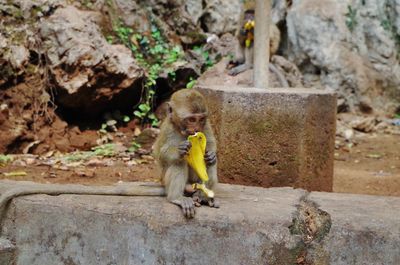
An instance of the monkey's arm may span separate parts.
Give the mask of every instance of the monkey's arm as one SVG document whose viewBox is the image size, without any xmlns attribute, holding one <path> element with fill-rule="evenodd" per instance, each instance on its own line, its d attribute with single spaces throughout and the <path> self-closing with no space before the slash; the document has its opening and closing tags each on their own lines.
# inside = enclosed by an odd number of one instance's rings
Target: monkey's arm
<svg viewBox="0 0 400 265">
<path fill-rule="evenodd" d="M 14 198 L 21 196 L 38 194 L 57 195 L 66 194 L 89 195 L 103 195 L 126 196 L 165 196 L 165 189 L 160 184 L 154 183 L 136 182 L 134 183 L 126 183 L 113 186 L 88 186 L 68 184 L 36 184 L 22 186 L 10 189 L 0 195 L 0 225 L 5 213 L 6 207 L 10 201 Z"/>
<path fill-rule="evenodd" d="M 185 217 L 189 218 L 193 218 L 195 214 L 195 208 L 194 203 L 192 198 L 185 197 L 184 193 L 188 179 L 188 166 L 186 162 L 179 163 L 175 163 L 170 165 L 166 170 L 164 178 L 164 182 L 167 196 L 167 200 L 176 205 L 180 206 Z"/>
<path fill-rule="evenodd" d="M 210 123 L 207 121 L 204 129 L 204 133 L 207 139 L 206 152 L 205 158 L 207 165 L 207 172 L 209 179 L 206 185 L 209 189 L 213 190 L 218 182 L 217 169 L 217 158 L 216 154 L 217 150 L 217 145 L 216 140 L 211 127 Z M 192 196 L 196 204 L 206 204 L 211 207 L 219 208 L 219 202 L 214 198 L 209 198 L 205 196 L 199 190 Z"/>
<path fill-rule="evenodd" d="M 176 132 L 171 123 L 167 119 L 160 130 L 164 133 L 161 134 L 155 145 L 155 149 L 154 153 L 157 160 L 158 160 L 164 165 L 170 165 L 174 163 L 179 163 L 183 161 L 183 156 L 186 150 L 187 152 L 190 147 L 190 143 Z"/>
</svg>

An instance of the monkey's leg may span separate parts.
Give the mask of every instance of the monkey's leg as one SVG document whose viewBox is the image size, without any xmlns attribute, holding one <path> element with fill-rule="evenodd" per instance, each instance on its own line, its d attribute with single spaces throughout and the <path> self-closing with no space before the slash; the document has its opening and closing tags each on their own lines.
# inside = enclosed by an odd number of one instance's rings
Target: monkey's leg
<svg viewBox="0 0 400 265">
<path fill-rule="evenodd" d="M 207 173 L 209 177 L 209 182 L 208 180 L 207 187 L 212 190 L 213 190 L 218 182 L 217 171 L 217 163 L 215 162 L 214 164 L 210 165 L 207 169 Z M 214 198 L 207 198 L 207 202 L 208 206 L 216 208 L 219 208 L 220 206 L 218 200 L 217 200 Z"/>
<path fill-rule="evenodd" d="M 244 55 L 244 64 L 241 64 L 231 69 L 228 73 L 233 76 L 252 68 L 253 66 L 253 48 L 251 47 L 247 48 L 242 48 L 243 51 L 242 52 Z"/>
<path fill-rule="evenodd" d="M 277 75 L 278 79 L 280 83 L 283 88 L 288 88 L 289 86 L 289 85 L 284 75 L 273 63 L 269 63 L 269 70 Z"/>
<path fill-rule="evenodd" d="M 235 67 L 230 70 L 229 70 L 228 74 L 232 76 L 234 76 L 247 70 L 252 68 L 252 65 L 244 64 L 240 64 L 242 65 L 239 65 Z"/>
<path fill-rule="evenodd" d="M 182 163 L 178 164 L 173 164 L 166 170 L 165 177 L 165 185 L 167 196 L 167 200 L 174 204 L 175 204 L 181 207 L 184 215 L 188 218 L 193 218 L 195 214 L 195 207 L 192 198 L 186 197 L 184 195 L 186 184 L 188 180 L 188 167 L 186 163 Z"/>
<path fill-rule="evenodd" d="M 199 190 L 196 190 L 192 195 L 193 200 L 196 206 L 207 205 L 211 207 L 218 208 L 219 208 L 219 201 L 214 198 L 210 198 L 205 195 L 203 191 Z M 216 163 L 207 168 L 207 173 L 209 177 L 206 187 L 212 190 L 216 185 L 218 181 L 217 176 L 217 168 Z"/>
</svg>

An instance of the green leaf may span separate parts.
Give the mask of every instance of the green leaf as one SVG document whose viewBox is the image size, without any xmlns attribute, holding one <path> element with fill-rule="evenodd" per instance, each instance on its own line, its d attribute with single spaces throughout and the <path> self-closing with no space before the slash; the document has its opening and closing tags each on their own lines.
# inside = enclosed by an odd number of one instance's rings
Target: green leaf
<svg viewBox="0 0 400 265">
<path fill-rule="evenodd" d="M 152 120 L 157 120 L 157 119 L 154 113 L 152 113 L 148 115 L 148 118 Z"/>
<path fill-rule="evenodd" d="M 126 122 L 126 123 L 130 121 L 130 117 L 125 115 L 124 117 L 123 115 L 123 121 Z"/>
<path fill-rule="evenodd" d="M 190 89 L 193 88 L 196 83 L 196 80 L 192 80 L 186 84 L 186 88 Z"/>
<path fill-rule="evenodd" d="M 134 115 L 139 118 L 143 118 L 144 116 L 144 114 L 136 110 L 135 112 L 134 110 Z"/>
<path fill-rule="evenodd" d="M 147 104 L 140 104 L 138 107 L 142 112 L 147 113 L 149 110 L 150 112 L 151 107 Z"/>
</svg>

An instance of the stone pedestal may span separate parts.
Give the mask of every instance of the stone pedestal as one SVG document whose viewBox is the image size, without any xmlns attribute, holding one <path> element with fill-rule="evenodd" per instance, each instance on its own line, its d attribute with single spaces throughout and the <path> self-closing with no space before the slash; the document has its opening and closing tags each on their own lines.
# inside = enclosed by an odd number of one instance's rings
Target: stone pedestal
<svg viewBox="0 0 400 265">
<path fill-rule="evenodd" d="M 218 144 L 218 168 L 219 178 L 221 182 L 268 187 L 289 186 L 319 191 L 332 191 L 335 129 L 336 119 L 336 97 L 334 93 L 323 90 L 309 89 L 266 89 L 227 87 L 220 86 L 216 87 L 202 86 L 195 88 L 205 96 L 209 107 L 210 117 L 216 136 Z"/>
</svg>

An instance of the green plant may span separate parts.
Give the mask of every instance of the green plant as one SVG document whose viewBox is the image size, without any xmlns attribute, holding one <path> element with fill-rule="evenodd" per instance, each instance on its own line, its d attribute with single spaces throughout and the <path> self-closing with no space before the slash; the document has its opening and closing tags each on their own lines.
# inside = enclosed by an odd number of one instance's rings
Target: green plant
<svg viewBox="0 0 400 265">
<path fill-rule="evenodd" d="M 62 157 L 62 160 L 64 160 L 68 162 L 74 162 L 83 161 L 88 159 L 94 156 L 94 154 L 93 152 L 85 151 L 86 152 L 81 151 L 77 151 L 77 152 L 70 153 Z"/>
<path fill-rule="evenodd" d="M 190 76 L 190 81 L 186 84 L 186 88 L 190 89 L 193 88 L 196 82 L 196 80 L 191 77 Z"/>
<path fill-rule="evenodd" d="M 95 156 L 111 157 L 116 155 L 115 146 L 115 144 L 111 143 L 107 143 L 109 144 L 105 144 L 98 146 L 92 148 L 92 151 Z"/>
<path fill-rule="evenodd" d="M 135 152 L 139 149 L 141 148 L 141 144 L 137 143 L 134 141 L 132 141 L 131 147 L 128 148 L 128 151 L 131 152 Z"/>
<path fill-rule="evenodd" d="M 106 39 L 109 44 L 113 44 L 114 42 L 114 37 L 112 35 L 108 35 L 107 37 L 106 35 Z"/>
<path fill-rule="evenodd" d="M 0 154 L 0 166 L 4 166 L 13 160 L 13 157 L 9 155 Z"/>
<path fill-rule="evenodd" d="M 153 126 L 158 126 L 159 122 L 158 120 L 152 111 L 152 109 L 157 81 L 163 69 L 168 69 L 168 66 L 171 65 L 182 58 L 183 52 L 179 46 L 175 46 L 171 47 L 165 40 L 162 33 L 153 20 L 152 19 L 150 35 L 144 35 L 134 31 L 130 28 L 123 25 L 121 21 L 118 22 L 114 30 L 120 42 L 129 48 L 139 65 L 145 69 L 147 73 L 147 79 L 144 85 L 143 97 L 140 103 L 134 113 L 134 115 L 145 123 L 149 123 Z M 167 73 L 173 80 L 177 74 L 171 71 Z"/>
<path fill-rule="evenodd" d="M 107 134 L 107 129 L 108 125 L 105 123 L 104 122 L 101 126 L 101 127 L 98 131 L 99 134 L 102 135 Z"/>
<path fill-rule="evenodd" d="M 207 69 L 213 66 L 215 62 L 214 61 L 211 57 L 208 51 L 206 50 L 205 50 L 204 46 L 195 46 L 193 49 L 193 51 L 202 56 L 205 63 L 205 69 Z"/>
<path fill-rule="evenodd" d="M 349 5 L 347 6 L 348 12 L 345 14 L 346 18 L 346 22 L 345 22 L 348 28 L 352 33 L 358 23 L 357 18 L 357 10 L 352 8 L 353 7 Z"/>
</svg>

